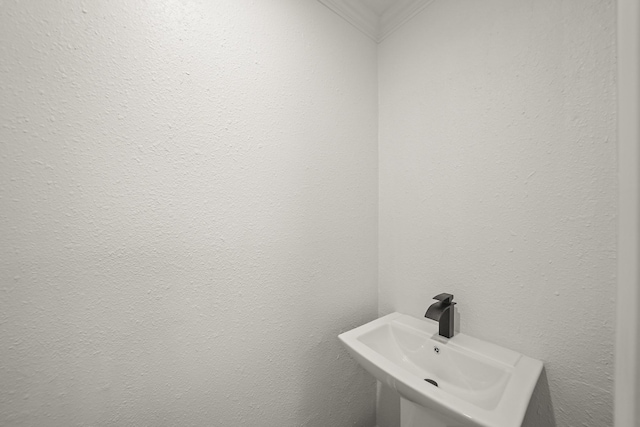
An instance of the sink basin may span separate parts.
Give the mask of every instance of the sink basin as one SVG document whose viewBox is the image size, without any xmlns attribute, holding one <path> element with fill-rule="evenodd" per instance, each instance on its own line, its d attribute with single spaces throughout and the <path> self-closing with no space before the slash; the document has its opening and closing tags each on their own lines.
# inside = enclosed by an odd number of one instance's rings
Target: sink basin
<svg viewBox="0 0 640 427">
<path fill-rule="evenodd" d="M 490 427 L 520 427 L 543 366 L 542 362 L 513 351 L 460 333 L 449 339 L 438 336 L 438 323 L 427 319 L 418 319 L 399 313 L 393 313 L 344 333 L 339 336 L 353 357 L 370 373 L 380 381 L 395 390 L 406 400 L 439 421 L 430 421 L 432 425 L 454 425 Z M 405 416 L 404 400 L 401 416 Z M 403 421 L 403 426 L 410 424 Z"/>
</svg>

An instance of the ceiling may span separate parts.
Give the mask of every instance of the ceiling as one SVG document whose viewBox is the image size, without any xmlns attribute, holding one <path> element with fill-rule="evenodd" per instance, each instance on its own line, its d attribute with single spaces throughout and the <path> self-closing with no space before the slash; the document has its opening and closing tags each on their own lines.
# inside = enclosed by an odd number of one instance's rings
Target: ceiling
<svg viewBox="0 0 640 427">
<path fill-rule="evenodd" d="M 428 5 L 435 0 L 318 0 L 354 26 L 377 42 L 381 42 L 386 37 L 414 16 Z"/>
</svg>

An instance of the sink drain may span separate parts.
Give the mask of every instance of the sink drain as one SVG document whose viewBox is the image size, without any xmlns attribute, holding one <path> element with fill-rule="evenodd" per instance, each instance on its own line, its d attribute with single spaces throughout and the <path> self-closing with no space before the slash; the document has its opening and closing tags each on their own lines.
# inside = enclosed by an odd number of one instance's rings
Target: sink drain
<svg viewBox="0 0 640 427">
<path fill-rule="evenodd" d="M 437 387 L 438 387 L 438 383 L 435 381 L 431 379 L 423 379 L 427 382 Z"/>
</svg>

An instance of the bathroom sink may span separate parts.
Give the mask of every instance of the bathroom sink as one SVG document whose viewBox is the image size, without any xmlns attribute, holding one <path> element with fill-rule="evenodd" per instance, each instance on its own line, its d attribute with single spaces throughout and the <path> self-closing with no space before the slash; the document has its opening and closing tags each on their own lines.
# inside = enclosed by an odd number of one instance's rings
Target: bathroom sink
<svg viewBox="0 0 640 427">
<path fill-rule="evenodd" d="M 353 357 L 378 380 L 395 390 L 405 399 L 440 416 L 462 425 L 488 427 L 520 427 L 543 366 L 542 362 L 505 348 L 459 333 L 449 339 L 438 336 L 438 323 L 427 319 L 418 319 L 399 313 L 393 313 L 344 333 L 339 336 Z"/>
</svg>

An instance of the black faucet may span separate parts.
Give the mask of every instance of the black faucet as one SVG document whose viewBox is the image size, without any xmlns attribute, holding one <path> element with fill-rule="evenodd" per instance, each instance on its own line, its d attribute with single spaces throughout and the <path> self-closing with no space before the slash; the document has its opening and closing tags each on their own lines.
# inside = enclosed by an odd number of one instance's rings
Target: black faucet
<svg viewBox="0 0 640 427">
<path fill-rule="evenodd" d="M 440 300 L 432 305 L 426 310 L 425 317 L 439 322 L 439 335 L 448 338 L 454 337 L 454 308 L 455 302 L 453 302 L 453 294 L 441 293 L 432 299 Z"/>
</svg>

